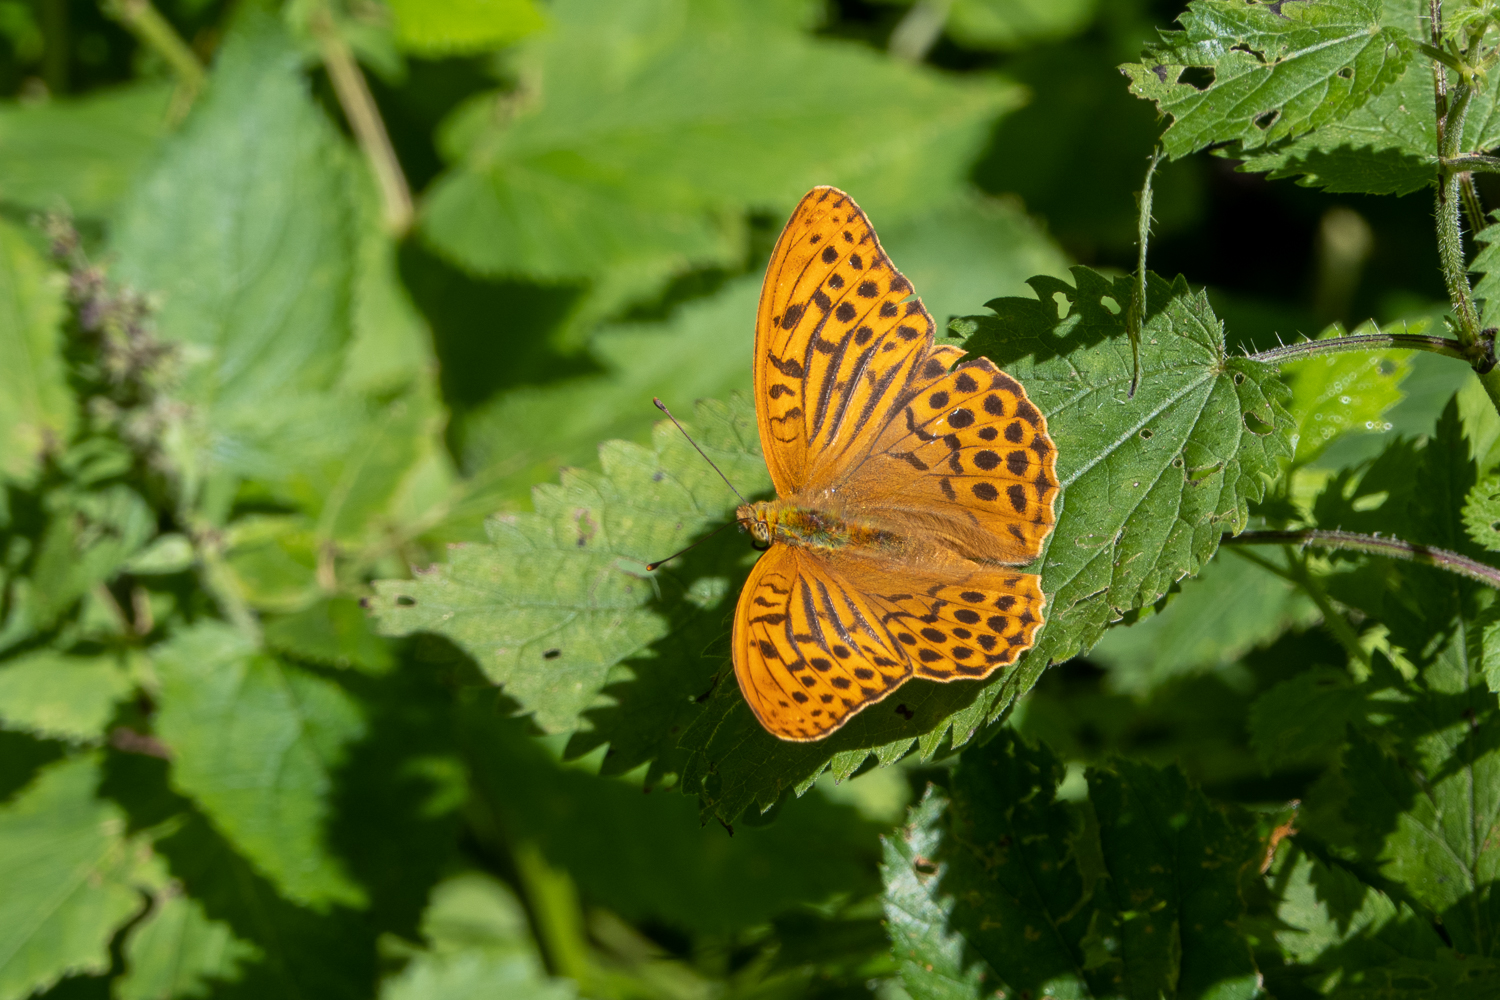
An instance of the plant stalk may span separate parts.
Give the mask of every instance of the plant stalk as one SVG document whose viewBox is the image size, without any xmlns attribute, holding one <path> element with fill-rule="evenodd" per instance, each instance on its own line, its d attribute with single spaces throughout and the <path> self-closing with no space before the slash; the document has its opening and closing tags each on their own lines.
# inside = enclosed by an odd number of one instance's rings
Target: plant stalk
<svg viewBox="0 0 1500 1000">
<path fill-rule="evenodd" d="M 1311 340 L 1277 347 L 1249 355 L 1249 359 L 1266 363 L 1282 364 L 1324 354 L 1391 349 L 1407 349 L 1428 351 L 1467 362 L 1471 357 L 1455 339 L 1443 337 L 1411 334 L 1362 334 L 1317 340 Z"/>
<path fill-rule="evenodd" d="M 171 68 L 178 81 L 169 116 L 174 121 L 180 121 L 204 86 L 205 70 L 195 54 L 173 27 L 148 0 L 104 0 L 102 7 L 104 13 L 121 24 L 142 43 L 157 53 Z"/>
<path fill-rule="evenodd" d="M 1317 606 L 1326 626 L 1353 661 L 1357 660 L 1367 672 L 1371 665 L 1370 653 L 1360 644 L 1358 635 L 1345 616 L 1338 610 L 1322 585 L 1307 568 L 1305 557 L 1293 546 L 1284 546 L 1287 562 L 1285 568 L 1244 549 L 1232 550 L 1235 554 L 1257 565 L 1305 591 Z"/>
<path fill-rule="evenodd" d="M 1360 552 L 1433 566 L 1465 577 L 1500 590 L 1500 570 L 1449 550 L 1410 543 L 1394 537 L 1361 534 L 1353 532 L 1306 529 L 1302 530 L 1250 530 L 1237 535 L 1224 534 L 1220 544 L 1246 545 L 1265 544 L 1288 545 Z"/>
<path fill-rule="evenodd" d="M 319 46 L 321 57 L 346 118 L 375 176 L 382 200 L 384 220 L 389 231 L 398 237 L 409 229 L 415 215 L 409 187 L 372 94 L 350 48 L 339 33 L 326 9 L 319 9 L 309 21 Z"/>
</svg>

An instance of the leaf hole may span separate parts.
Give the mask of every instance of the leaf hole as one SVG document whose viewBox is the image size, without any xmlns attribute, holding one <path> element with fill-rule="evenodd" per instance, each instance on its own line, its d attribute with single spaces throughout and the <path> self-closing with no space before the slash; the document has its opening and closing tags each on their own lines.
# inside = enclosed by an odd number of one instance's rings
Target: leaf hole
<svg viewBox="0 0 1500 1000">
<path fill-rule="evenodd" d="M 1202 91 L 1211 87 L 1214 83 L 1216 78 L 1214 68 L 1207 66 L 1189 66 L 1183 68 L 1178 77 L 1178 82 L 1192 87 L 1197 90 Z"/>
<path fill-rule="evenodd" d="M 1067 317 L 1070 311 L 1071 303 L 1063 292 L 1053 292 L 1053 299 L 1057 306 L 1058 310 L 1058 318 L 1062 319 Z"/>
<path fill-rule="evenodd" d="M 1243 372 L 1236 372 L 1233 377 L 1234 384 L 1238 385 L 1243 384 L 1245 377 Z"/>
<path fill-rule="evenodd" d="M 1273 109 L 1256 116 L 1253 120 L 1253 124 L 1260 130 L 1265 131 L 1271 128 L 1279 118 L 1280 114 L 1280 109 Z"/>
<path fill-rule="evenodd" d="M 1246 412 L 1243 417 L 1243 421 L 1248 430 L 1259 436 L 1263 436 L 1270 433 L 1273 429 L 1272 425 L 1263 420 L 1251 412 Z"/>
<path fill-rule="evenodd" d="M 1103 306 L 1113 315 L 1119 315 L 1121 311 L 1121 307 L 1117 301 L 1111 296 L 1104 296 L 1100 301 Z"/>
<path fill-rule="evenodd" d="M 561 655 L 561 649 L 553 648 L 543 652 L 543 658 L 549 660 L 555 659 Z"/>
<path fill-rule="evenodd" d="M 1153 432 L 1148 428 L 1143 428 L 1140 432 L 1140 436 L 1142 440 L 1150 440 L 1153 436 Z"/>
<path fill-rule="evenodd" d="M 404 607 L 416 606 L 417 602 L 414 598 L 407 595 L 398 595 L 395 600 L 396 605 Z"/>
<path fill-rule="evenodd" d="M 1339 70 L 1336 75 L 1341 78 L 1347 80 L 1352 79 L 1354 72 L 1352 67 L 1345 66 Z"/>
<path fill-rule="evenodd" d="M 1184 458 L 1179 454 L 1171 463 L 1172 467 L 1180 469 L 1184 467 Z"/>
</svg>

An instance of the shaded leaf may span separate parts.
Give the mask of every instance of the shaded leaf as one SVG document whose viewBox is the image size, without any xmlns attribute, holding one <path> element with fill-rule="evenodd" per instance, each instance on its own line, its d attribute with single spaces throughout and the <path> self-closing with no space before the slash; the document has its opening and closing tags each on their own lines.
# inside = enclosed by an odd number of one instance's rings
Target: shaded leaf
<svg viewBox="0 0 1500 1000">
<path fill-rule="evenodd" d="M 76 419 L 73 398 L 66 381 L 61 352 L 61 324 L 63 316 L 63 277 L 53 271 L 13 224 L 0 220 L 0 357 L 7 359 L 0 367 L 0 475 L 20 483 L 29 483 L 35 476 L 43 453 L 60 451 L 71 437 Z"/>
<path fill-rule="evenodd" d="M 1150 615 L 1144 608 L 1138 622 L 1111 628 L 1090 653 L 1090 659 L 1110 669 L 1108 681 L 1112 690 L 1139 696 L 1172 679 L 1196 672 L 1205 672 L 1235 662 L 1252 649 L 1270 643 L 1288 629 L 1310 624 L 1319 618 L 1317 609 L 1305 593 L 1281 578 L 1231 552 L 1220 553 L 1195 577 L 1182 580 L 1181 593 L 1170 597 L 1166 607 Z"/>
<path fill-rule="evenodd" d="M 100 740 L 118 702 L 133 690 L 134 682 L 113 656 L 68 656 L 49 650 L 41 650 L 0 663 L 0 725 L 45 737 L 77 741 Z"/>
<path fill-rule="evenodd" d="M 1236 141 L 1248 151 L 1343 120 L 1401 76 L 1416 46 L 1402 29 L 1383 25 L 1380 0 L 1295 0 L 1279 5 L 1256 5 L 1226 0 L 1195 0 L 1179 18 L 1184 30 L 1161 33 L 1161 42 L 1146 49 L 1141 62 L 1122 66 L 1136 95 L 1155 101 L 1161 111 L 1174 119 L 1161 138 L 1164 149 L 1174 159 L 1214 143 Z M 1181 78 L 1188 67 L 1211 68 L 1210 80 L 1202 85 Z"/>
<path fill-rule="evenodd" d="M 208 917 L 201 903 L 172 887 L 158 896 L 146 918 L 131 928 L 125 937 L 123 952 L 127 968 L 115 983 L 112 994 L 120 1000 L 168 1000 L 175 997 L 207 997 L 216 984 L 237 981 L 242 977 L 242 965 L 260 958 L 259 948 L 234 936 L 228 924 Z"/>
<path fill-rule="evenodd" d="M 1280 366 L 1292 389 L 1291 411 L 1298 424 L 1294 436 L 1295 464 L 1309 463 L 1339 436 L 1351 432 L 1381 433 L 1391 428 L 1384 415 L 1404 398 L 1400 385 L 1409 372 L 1412 351 L 1386 352 L 1342 352 L 1309 358 Z M 1335 324 L 1317 339 L 1344 336 L 1343 329 Z M 1354 333 L 1372 332 L 1361 328 Z"/>
<path fill-rule="evenodd" d="M 155 532 L 156 515 L 138 493 L 121 483 L 94 492 L 54 491 L 45 498 L 52 509 L 32 567 L 34 610 L 38 625 L 47 626 L 94 587 L 112 578 Z"/>
<path fill-rule="evenodd" d="M 242 634 L 221 623 L 206 622 L 183 629 L 152 654 L 160 686 L 156 731 L 174 755 L 172 784 L 199 803 L 225 836 L 266 874 L 289 899 L 319 908 L 331 903 L 358 904 L 365 898 L 324 844 L 332 773 L 345 758 L 347 744 L 362 734 L 365 725 L 355 704 L 336 685 L 258 651 Z"/>
<path fill-rule="evenodd" d="M 1463 507 L 1463 517 L 1469 538 L 1482 547 L 1491 551 L 1500 551 L 1500 476 L 1492 475 L 1479 482 L 1470 490 Z"/>
<path fill-rule="evenodd" d="M 951 6 L 945 30 L 958 43 L 971 47 L 1005 50 L 1020 49 L 1041 43 L 1056 41 L 1074 34 L 1088 26 L 1095 13 L 1096 0 L 958 0 Z"/>
<path fill-rule="evenodd" d="M 1347 671 L 1328 667 L 1319 667 L 1303 672 L 1263 693 L 1252 706 L 1249 718 L 1251 741 L 1259 761 L 1268 769 L 1311 762 L 1326 763 L 1347 738 L 1347 726 L 1363 722 L 1374 708 L 1367 701 L 1369 693 L 1351 680 Z"/>
<path fill-rule="evenodd" d="M 265 627 L 265 641 L 272 649 L 304 660 L 336 667 L 348 667 L 375 674 L 383 674 L 393 667 L 393 658 L 387 642 L 376 636 L 371 629 L 368 617 L 358 601 L 351 598 L 334 597 L 316 603 L 299 612 L 269 621 Z"/>
<path fill-rule="evenodd" d="M 145 866 L 150 854 L 143 846 L 124 838 L 125 820 L 117 806 L 93 797 L 99 776 L 97 758 L 87 755 L 62 760 L 45 768 L 27 788 L 0 810 L 0 884 L 7 888 L 0 895 L 0 998 L 19 1000 L 72 974 L 105 972 L 110 968 L 109 941 L 119 928 L 143 907 L 141 889 L 150 883 Z"/>
</svg>

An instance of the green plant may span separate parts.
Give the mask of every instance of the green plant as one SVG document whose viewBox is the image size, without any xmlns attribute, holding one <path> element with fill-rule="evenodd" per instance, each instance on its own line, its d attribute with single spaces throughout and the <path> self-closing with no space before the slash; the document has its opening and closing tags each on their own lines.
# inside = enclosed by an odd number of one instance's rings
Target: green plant
<svg viewBox="0 0 1500 1000">
<path fill-rule="evenodd" d="M 1500 651 L 1500 374 L 1494 356 L 1500 229 L 1485 222 L 1486 174 L 1497 172 L 1500 10 L 1487 1 L 1201 0 L 1180 7 L 1009 0 L 823 5 L 806 0 L 111 2 L 1 6 L 0 259 L 0 996 L 703 997 L 1488 997 L 1500 990 Z M 783 744 L 757 726 L 728 671 L 728 617 L 755 552 L 725 531 L 652 574 L 645 566 L 724 525 L 737 500 L 676 429 L 652 425 L 654 393 L 685 415 L 700 446 L 746 495 L 769 490 L 748 392 L 758 273 L 784 211 L 815 182 L 853 192 L 950 336 L 1018 377 L 1049 420 L 1063 488 L 1057 525 L 1040 560 L 1048 623 L 1020 665 L 983 683 L 912 683 L 821 743 Z M 1285 274 L 1311 275 L 1305 304 L 1207 268 L 1215 246 L 1258 236 L 1253 214 L 1216 223 L 1231 184 L 1281 211 L 1310 213 L 1308 261 L 1284 232 Z M 1146 266 L 1187 259 L 1174 279 Z"/>
</svg>

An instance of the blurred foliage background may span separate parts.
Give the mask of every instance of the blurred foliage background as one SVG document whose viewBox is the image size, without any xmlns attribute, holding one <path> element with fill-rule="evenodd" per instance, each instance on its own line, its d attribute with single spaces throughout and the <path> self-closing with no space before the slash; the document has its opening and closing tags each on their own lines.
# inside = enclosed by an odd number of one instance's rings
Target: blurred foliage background
<svg viewBox="0 0 1500 1000">
<path fill-rule="evenodd" d="M 1117 276 L 1135 267 L 1136 194 L 1162 125 L 1118 71 L 1184 9 L 1172 0 L 289 0 L 284 4 L 196 0 L 0 0 L 0 394 L 4 616 L 0 645 L 0 1000 L 28 996 L 719 997 L 903 996 L 881 911 L 880 840 L 953 761 L 908 759 L 726 818 L 669 789 L 648 765 L 621 770 L 544 718 L 519 717 L 464 652 L 438 637 L 376 638 L 358 605 L 373 577 L 403 577 L 484 536 L 485 517 L 533 511 L 532 489 L 571 467 L 597 467 L 601 441 L 652 442 L 654 394 L 678 410 L 749 389 L 753 310 L 765 261 L 785 215 L 810 185 L 836 183 L 858 199 L 940 323 L 1079 263 Z M 1075 793 L 1085 766 L 1116 754 L 1180 767 L 1216 801 L 1267 811 L 1306 794 L 1327 757 L 1255 753 L 1250 715 L 1255 698 L 1310 666 L 1344 659 L 1306 596 L 1230 553 L 1133 627 L 1113 629 L 1091 655 L 1052 669 L 1012 713 L 1012 728 L 1053 748 Z M 1383 324 L 1445 311 L 1427 196 L 1338 195 L 1236 171 L 1234 160 L 1201 154 L 1164 165 L 1156 176 L 1154 270 L 1203 286 L 1233 345 L 1251 348 L 1371 317 Z M 1468 370 L 1429 353 L 1410 359 L 1377 433 L 1345 433 L 1309 461 L 1311 489 L 1400 436 L 1427 434 Z"/>
</svg>

